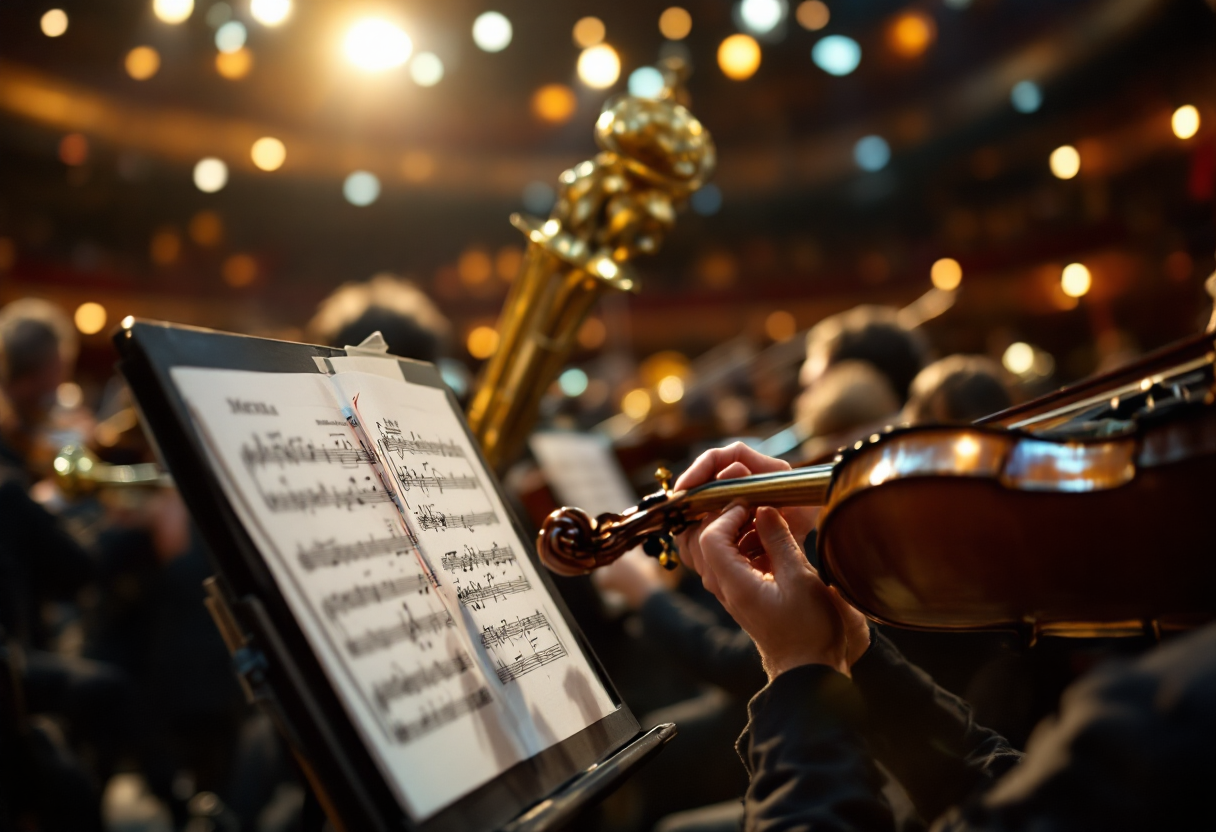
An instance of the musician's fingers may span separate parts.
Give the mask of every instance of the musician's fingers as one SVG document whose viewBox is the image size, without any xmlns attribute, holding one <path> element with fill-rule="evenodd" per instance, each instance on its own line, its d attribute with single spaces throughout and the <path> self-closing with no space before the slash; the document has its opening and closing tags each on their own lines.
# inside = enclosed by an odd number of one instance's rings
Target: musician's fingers
<svg viewBox="0 0 1216 832">
<path fill-rule="evenodd" d="M 789 463 L 763 455 L 741 442 L 737 442 L 723 448 L 713 449 L 702 454 L 693 463 L 675 482 L 675 490 L 688 489 L 712 480 L 717 473 L 735 462 L 743 462 L 752 472 L 765 473 L 790 469 Z"/>
<path fill-rule="evenodd" d="M 722 480 L 750 476 L 752 472 L 747 466 L 740 462 L 734 462 L 716 474 L 715 479 Z"/>
<path fill-rule="evenodd" d="M 711 522 L 701 536 L 701 549 L 706 572 L 711 572 L 719 588 L 715 595 L 725 602 L 750 586 L 756 579 L 756 574 L 746 559 L 741 556 L 736 543 L 739 530 L 748 517 L 748 509 L 740 504 L 729 508 Z"/>
<path fill-rule="evenodd" d="M 777 509 L 769 507 L 760 507 L 756 513 L 756 529 L 765 550 L 768 554 L 772 564 L 773 574 L 780 584 L 806 573 L 809 564 L 801 548 L 795 540 L 785 520 Z"/>
</svg>

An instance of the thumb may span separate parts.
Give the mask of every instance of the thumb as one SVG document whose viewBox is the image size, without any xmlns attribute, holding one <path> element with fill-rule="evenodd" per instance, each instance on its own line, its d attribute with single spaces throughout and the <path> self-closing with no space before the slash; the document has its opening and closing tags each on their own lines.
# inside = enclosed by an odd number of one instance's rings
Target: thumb
<svg viewBox="0 0 1216 832">
<path fill-rule="evenodd" d="M 806 570 L 807 560 L 791 533 L 789 527 L 779 511 L 771 507 L 760 507 L 756 513 L 756 530 L 772 564 L 773 575 L 779 582 L 789 579 Z"/>
</svg>

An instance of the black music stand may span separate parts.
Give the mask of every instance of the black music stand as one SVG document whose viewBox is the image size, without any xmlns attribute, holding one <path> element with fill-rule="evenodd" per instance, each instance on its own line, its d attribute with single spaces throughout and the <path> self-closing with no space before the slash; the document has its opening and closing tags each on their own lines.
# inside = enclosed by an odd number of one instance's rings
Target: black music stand
<svg viewBox="0 0 1216 832">
<path fill-rule="evenodd" d="M 213 554 L 218 576 L 207 581 L 207 604 L 231 653 L 235 671 L 250 701 L 266 710 L 292 749 L 324 811 L 337 829 L 351 832 L 401 830 L 412 832 L 541 832 L 562 827 L 610 793 L 675 735 L 675 725 L 665 724 L 644 733 L 619 696 L 543 569 L 538 569 L 556 604 L 618 709 L 573 736 L 516 765 L 425 821 L 415 822 L 394 797 L 356 731 L 253 542 L 228 501 L 208 461 L 201 439 L 169 373 L 182 366 L 283 373 L 321 373 L 326 359 L 346 356 L 344 350 L 222 333 L 155 322 L 134 321 L 115 334 L 120 371 L 129 384 L 144 423 Z M 422 362 L 395 359 L 404 379 L 446 390 L 434 366 Z M 510 518 L 521 538 L 528 539 L 514 517 Z"/>
</svg>

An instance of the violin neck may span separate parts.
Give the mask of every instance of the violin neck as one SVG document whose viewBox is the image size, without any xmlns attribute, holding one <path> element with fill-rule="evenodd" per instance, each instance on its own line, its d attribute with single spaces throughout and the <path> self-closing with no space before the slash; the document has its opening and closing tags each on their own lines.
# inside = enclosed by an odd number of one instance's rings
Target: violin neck
<svg viewBox="0 0 1216 832">
<path fill-rule="evenodd" d="M 688 515 L 698 517 L 721 510 L 738 499 L 751 506 L 765 505 L 775 507 L 798 506 L 817 506 L 825 503 L 834 465 L 823 464 L 774 473 L 710 482 L 692 489 L 685 493 L 683 501 Z"/>
</svg>

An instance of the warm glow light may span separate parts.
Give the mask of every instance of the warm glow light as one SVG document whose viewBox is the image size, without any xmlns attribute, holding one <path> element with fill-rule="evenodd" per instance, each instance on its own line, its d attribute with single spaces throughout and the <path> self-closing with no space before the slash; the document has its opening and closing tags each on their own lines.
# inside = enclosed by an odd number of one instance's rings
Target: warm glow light
<svg viewBox="0 0 1216 832">
<path fill-rule="evenodd" d="M 215 37 L 216 48 L 223 53 L 230 53 L 235 52 L 243 48 L 247 39 L 247 31 L 244 25 L 238 21 L 228 21 L 220 26 L 216 32 Z"/>
<path fill-rule="evenodd" d="M 580 79 L 586 85 L 595 89 L 605 89 L 613 85 L 620 76 L 620 60 L 615 50 L 607 44 L 600 44 L 583 50 L 578 59 L 577 70 Z"/>
<path fill-rule="evenodd" d="M 588 16 L 578 20 L 574 26 L 572 34 L 575 45 L 581 48 L 585 48 L 597 45 L 605 39 L 606 29 L 603 23 L 598 17 Z"/>
<path fill-rule="evenodd" d="M 197 213 L 190 221 L 188 231 L 191 238 L 197 245 L 205 247 L 216 246 L 223 239 L 223 223 L 221 217 L 213 211 L 205 210 Z"/>
<path fill-rule="evenodd" d="M 469 286 L 474 286 L 482 284 L 489 280 L 493 273 L 493 263 L 488 253 L 481 249 L 469 249 L 461 254 L 457 262 L 457 273 L 462 283 Z"/>
<path fill-rule="evenodd" d="M 893 51 L 902 57 L 913 58 L 923 54 L 933 41 L 936 34 L 936 27 L 932 18 L 922 12 L 910 11 L 897 16 L 888 31 L 888 40 Z"/>
<path fill-rule="evenodd" d="M 124 62 L 125 69 L 130 77 L 136 80 L 147 80 L 156 74 L 160 66 L 160 57 L 158 51 L 149 46 L 138 46 L 129 51 L 126 56 Z"/>
<path fill-rule="evenodd" d="M 41 31 L 48 37 L 56 38 L 62 35 L 67 31 L 68 25 L 68 15 L 61 9 L 56 8 L 48 11 L 42 15 L 40 22 Z"/>
<path fill-rule="evenodd" d="M 415 56 L 411 62 L 409 68 L 412 80 L 421 87 L 430 87 L 436 85 L 443 79 L 445 70 L 442 60 L 432 52 L 422 52 Z"/>
<path fill-rule="evenodd" d="M 257 278 L 258 272 L 257 262 L 248 254 L 235 254 L 225 260 L 222 267 L 222 276 L 225 283 L 235 288 L 242 288 L 251 284 Z"/>
<path fill-rule="evenodd" d="M 761 50 L 755 39 L 745 34 L 735 34 L 724 39 L 719 47 L 717 56 L 719 65 L 724 74 L 733 80 L 746 80 L 756 72 L 761 62 Z"/>
<path fill-rule="evenodd" d="M 538 89 L 532 96 L 531 107 L 534 115 L 543 120 L 553 123 L 563 123 L 572 117 L 577 107 L 577 99 L 573 90 L 562 84 L 548 84 Z"/>
<path fill-rule="evenodd" d="M 932 264 L 930 274 L 932 284 L 937 289 L 945 291 L 952 291 L 958 288 L 961 282 L 963 272 L 960 264 L 954 258 L 941 258 Z"/>
<path fill-rule="evenodd" d="M 193 172 L 193 181 L 197 188 L 206 193 L 214 193 L 225 187 L 228 177 L 228 170 L 226 164 L 220 159 L 213 157 L 208 157 L 199 161 L 195 166 Z"/>
<path fill-rule="evenodd" d="M 153 9 L 155 16 L 163 22 L 171 24 L 180 24 L 189 18 L 194 8 L 194 0 L 153 0 Z"/>
<path fill-rule="evenodd" d="M 817 31 L 825 27 L 830 19 L 830 12 L 827 6 L 820 0 L 805 0 L 797 6 L 795 15 L 797 22 L 804 28 L 810 31 Z"/>
<path fill-rule="evenodd" d="M 292 9 L 292 0 L 252 0 L 250 10 L 254 19 L 266 26 L 277 26 L 286 20 Z"/>
<path fill-rule="evenodd" d="M 1080 169 L 1080 157 L 1078 151 L 1073 146 L 1065 145 L 1054 150 L 1049 158 L 1050 169 L 1057 178 L 1066 180 L 1075 177 Z"/>
<path fill-rule="evenodd" d="M 218 52 L 215 59 L 217 72 L 223 77 L 230 80 L 238 80 L 248 74 L 252 67 L 253 58 L 249 48 L 242 48 L 234 52 Z"/>
<path fill-rule="evenodd" d="M 89 149 L 87 138 L 79 133 L 72 133 L 64 137 L 59 143 L 59 156 L 62 162 L 70 166 L 81 166 L 87 161 Z"/>
<path fill-rule="evenodd" d="M 128 315 L 122 319 L 121 324 L 122 329 L 128 329 L 134 324 L 135 320 L 134 316 Z"/>
<path fill-rule="evenodd" d="M 1175 110 L 1171 119 L 1172 129 L 1177 138 L 1185 140 L 1192 137 L 1197 133 L 1200 126 L 1200 116 L 1196 107 L 1192 105 L 1184 105 Z"/>
<path fill-rule="evenodd" d="M 784 310 L 777 310 L 766 316 L 764 327 L 766 335 L 775 342 L 786 342 L 795 335 L 797 331 L 796 320 L 792 314 Z"/>
<path fill-rule="evenodd" d="M 980 445 L 974 437 L 968 435 L 964 435 L 955 442 L 955 452 L 957 456 L 969 461 L 978 455 L 980 450 Z"/>
<path fill-rule="evenodd" d="M 91 335 L 98 333 L 104 328 L 107 318 L 107 311 L 101 304 L 94 302 L 85 302 L 78 307 L 74 314 L 74 321 L 77 328 L 82 334 Z"/>
<path fill-rule="evenodd" d="M 347 201 L 353 205 L 363 207 L 370 205 L 379 198 L 381 187 L 378 178 L 372 173 L 365 171 L 355 171 L 347 176 L 343 184 L 343 194 Z"/>
<path fill-rule="evenodd" d="M 489 326 L 482 325 L 474 328 L 468 335 L 466 341 L 466 347 L 470 355 L 476 359 L 487 359 L 495 353 L 499 344 L 499 335 L 495 329 Z"/>
<path fill-rule="evenodd" d="M 669 7 L 661 13 L 659 20 L 659 28 L 662 35 L 669 40 L 676 41 L 684 39 L 690 33 L 692 26 L 692 18 L 688 11 L 681 7 Z"/>
<path fill-rule="evenodd" d="M 676 403 L 682 399 L 684 394 L 684 384 L 680 377 L 674 375 L 670 375 L 662 378 L 657 386 L 657 392 L 659 399 L 665 403 L 670 404 Z"/>
<path fill-rule="evenodd" d="M 493 53 L 501 51 L 509 45 L 512 39 L 513 33 L 512 25 L 507 17 L 496 11 L 487 11 L 476 18 L 473 25 L 472 34 L 474 41 L 478 47 L 484 51 Z"/>
<path fill-rule="evenodd" d="M 273 137 L 263 137 L 255 141 L 251 149 L 251 157 L 255 166 L 264 171 L 274 171 L 278 169 L 284 164 L 286 156 L 286 148 L 282 141 Z"/>
<path fill-rule="evenodd" d="M 405 178 L 412 182 L 424 182 L 433 175 L 435 168 L 435 160 L 431 155 L 423 151 L 412 151 L 404 155 L 402 162 L 402 172 Z"/>
<path fill-rule="evenodd" d="M 625 395 L 621 403 L 621 411 L 634 420 L 641 420 L 649 413 L 652 404 L 650 394 L 644 389 L 633 389 Z"/>
<path fill-rule="evenodd" d="M 150 241 L 149 254 L 153 263 L 159 266 L 171 265 L 179 258 L 181 247 L 181 239 L 178 233 L 172 228 L 162 228 L 155 233 Z"/>
<path fill-rule="evenodd" d="M 1082 297 L 1090 290 L 1092 283 L 1092 277 L 1088 268 L 1080 263 L 1072 263 L 1065 267 L 1061 275 L 1061 290 L 1069 297 L 1078 298 Z"/>
<path fill-rule="evenodd" d="M 1002 356 L 1002 363 L 1007 370 L 1017 375 L 1022 375 L 1029 372 L 1034 365 L 1035 353 L 1034 348 L 1024 342 L 1015 342 L 1008 347 Z"/>
<path fill-rule="evenodd" d="M 400 27 L 385 18 L 363 18 L 351 26 L 344 41 L 344 52 L 348 60 L 357 67 L 368 72 L 380 72 L 405 65 L 413 50 L 412 40 Z"/>
<path fill-rule="evenodd" d="M 602 319 L 595 317 L 588 317 L 579 330 L 577 338 L 579 344 L 583 349 L 592 350 L 599 348 L 604 344 L 607 336 L 607 328 Z"/>
</svg>

